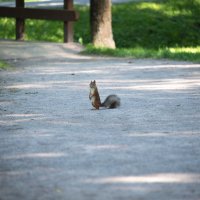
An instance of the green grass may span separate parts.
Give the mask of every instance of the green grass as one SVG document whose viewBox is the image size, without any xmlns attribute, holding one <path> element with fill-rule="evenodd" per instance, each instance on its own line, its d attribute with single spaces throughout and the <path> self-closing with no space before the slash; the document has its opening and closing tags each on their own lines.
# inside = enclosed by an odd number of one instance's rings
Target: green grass
<svg viewBox="0 0 200 200">
<path fill-rule="evenodd" d="M 10 68 L 10 65 L 5 62 L 1 60 L 0 61 L 0 70 L 2 70 L 5 69 L 3 70 Z"/>
<path fill-rule="evenodd" d="M 75 6 L 80 15 L 80 19 L 75 24 L 75 36 L 74 34 L 75 41 L 80 42 L 86 46 L 86 53 L 101 55 L 108 55 L 122 57 L 147 58 L 166 58 L 191 61 L 200 62 L 200 19 L 199 15 L 200 11 L 200 0 L 159 0 L 159 1 L 116 4 L 112 6 L 113 22 L 113 33 L 117 48 L 116 50 L 104 49 L 95 49 L 90 44 L 89 17 L 89 6 Z M 37 20 L 26 20 L 26 34 L 25 39 L 30 40 L 59 42 L 63 42 L 63 26 L 62 22 Z M 14 39 L 15 29 L 15 21 L 12 19 L 0 18 L 0 38 L 10 39 Z"/>
<path fill-rule="evenodd" d="M 158 49 L 163 47 L 188 46 L 196 46 L 198 43 L 200 46 L 200 19 L 197 14 L 193 12 L 197 9 L 195 6 L 191 9 L 183 10 L 173 4 L 169 4 L 169 1 L 164 2 L 160 3 L 153 2 L 137 3 L 118 5 L 113 8 L 113 24 L 114 36 L 116 43 L 117 47 L 138 47 L 151 48 Z M 123 26 L 118 26 L 119 23 L 123 24 Z M 187 1 L 189 0 L 182 0 L 182 2 Z"/>
<path fill-rule="evenodd" d="M 135 58 L 154 58 L 158 59 L 165 58 L 176 60 L 180 60 L 198 62 L 200 63 L 200 47 L 184 48 L 179 47 L 171 48 L 150 49 L 146 48 L 139 47 L 131 48 L 119 48 L 112 50 L 114 49 L 100 48 L 96 48 L 91 45 L 86 45 L 86 50 L 82 53 L 84 54 L 88 54 L 106 56 L 122 57 Z"/>
</svg>

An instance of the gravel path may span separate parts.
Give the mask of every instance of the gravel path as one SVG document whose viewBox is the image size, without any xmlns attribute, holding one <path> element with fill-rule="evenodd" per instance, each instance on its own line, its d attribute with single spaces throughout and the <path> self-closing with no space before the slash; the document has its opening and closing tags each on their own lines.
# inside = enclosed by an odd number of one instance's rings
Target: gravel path
<svg viewBox="0 0 200 200">
<path fill-rule="evenodd" d="M 0 58 L 9 61 L 16 68 L 6 71 L 0 71 L 0 200 L 56 200 L 115 200 L 119 199 L 128 200 L 200 200 L 200 80 L 200 65 L 187 62 L 177 62 L 166 60 L 144 60 L 105 58 L 82 56 L 77 53 L 82 49 L 78 45 L 70 44 L 19 42 L 0 41 Z M 114 93 L 120 96 L 123 105 L 118 109 L 93 111 L 88 98 L 89 90 L 88 85 L 90 81 L 96 79 L 102 100 L 109 94 Z"/>
</svg>

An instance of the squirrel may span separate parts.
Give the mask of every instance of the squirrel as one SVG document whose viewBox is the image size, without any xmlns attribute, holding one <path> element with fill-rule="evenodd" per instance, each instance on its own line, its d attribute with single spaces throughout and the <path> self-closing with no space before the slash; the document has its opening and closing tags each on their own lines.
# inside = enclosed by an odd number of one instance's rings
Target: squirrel
<svg viewBox="0 0 200 200">
<path fill-rule="evenodd" d="M 106 98 L 104 102 L 102 104 L 101 102 L 99 94 L 96 83 L 95 79 L 94 81 L 91 81 L 89 85 L 90 87 L 89 100 L 90 98 L 93 107 L 97 109 L 99 109 L 101 107 L 110 108 L 108 109 L 116 108 L 120 106 L 120 98 L 116 95 L 110 95 Z"/>
</svg>

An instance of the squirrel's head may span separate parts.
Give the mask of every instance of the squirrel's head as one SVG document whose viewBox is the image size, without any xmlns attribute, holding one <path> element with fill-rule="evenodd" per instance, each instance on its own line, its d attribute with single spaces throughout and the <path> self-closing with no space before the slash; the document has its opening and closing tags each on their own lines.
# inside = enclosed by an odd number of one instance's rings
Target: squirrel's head
<svg viewBox="0 0 200 200">
<path fill-rule="evenodd" d="M 96 81 L 94 80 L 95 81 L 91 81 L 89 86 L 91 87 L 89 88 L 96 88 Z"/>
</svg>

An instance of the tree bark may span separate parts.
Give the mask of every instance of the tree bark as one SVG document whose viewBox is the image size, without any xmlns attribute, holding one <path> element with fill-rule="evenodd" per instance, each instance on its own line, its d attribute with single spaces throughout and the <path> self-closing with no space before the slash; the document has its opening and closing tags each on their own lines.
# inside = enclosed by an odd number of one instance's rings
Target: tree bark
<svg viewBox="0 0 200 200">
<path fill-rule="evenodd" d="M 90 22 L 92 41 L 93 45 L 96 47 L 115 48 L 115 43 L 113 39 L 112 27 L 112 23 L 111 4 L 111 0 L 90 0 Z"/>
</svg>

